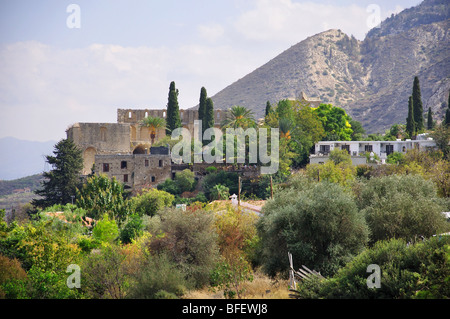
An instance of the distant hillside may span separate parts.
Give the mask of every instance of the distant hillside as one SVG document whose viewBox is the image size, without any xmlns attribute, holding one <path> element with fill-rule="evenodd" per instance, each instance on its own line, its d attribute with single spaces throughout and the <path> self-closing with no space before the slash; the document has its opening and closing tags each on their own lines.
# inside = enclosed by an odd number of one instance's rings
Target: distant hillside
<svg viewBox="0 0 450 319">
<path fill-rule="evenodd" d="M 32 192 L 37 189 L 40 188 L 43 178 L 42 174 L 38 174 L 30 176 L 14 180 L 4 180 L 0 181 L 0 196 L 15 194 L 28 193 Z"/>
<path fill-rule="evenodd" d="M 6 137 L 4 138 L 0 138 L 0 180 L 11 180 L 42 173 L 46 168 L 45 155 L 52 155 L 56 141 L 40 142 L 25 141 L 10 137 Z"/>
<path fill-rule="evenodd" d="M 215 108 L 227 109 L 233 105 L 241 105 L 252 109 L 258 118 L 263 116 L 267 100 L 273 103 L 286 98 L 295 98 L 303 91 L 309 96 L 321 98 L 325 102 L 344 108 L 355 119 L 361 122 L 369 133 L 382 131 L 396 123 L 404 123 L 407 116 L 408 97 L 411 93 L 414 76 L 419 76 L 423 103 L 425 113 L 430 106 L 437 119 L 442 119 L 450 88 L 450 80 L 449 1 L 426 0 L 418 6 L 406 10 L 382 22 L 381 27 L 371 30 L 364 41 L 360 41 L 338 30 L 329 30 L 310 37 L 293 46 L 259 68 L 212 96 Z"/>
</svg>

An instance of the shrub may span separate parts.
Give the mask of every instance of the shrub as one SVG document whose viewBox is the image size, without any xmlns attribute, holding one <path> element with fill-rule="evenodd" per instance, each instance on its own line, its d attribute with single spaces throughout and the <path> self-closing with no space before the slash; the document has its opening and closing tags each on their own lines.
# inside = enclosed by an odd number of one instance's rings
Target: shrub
<svg viewBox="0 0 450 319">
<path fill-rule="evenodd" d="M 433 183 L 417 175 L 393 175 L 377 178 L 372 178 L 363 185 L 357 201 L 359 207 L 365 216 L 371 232 L 371 242 L 373 243 L 379 240 L 394 238 L 404 238 L 408 240 L 413 240 L 417 237 L 422 236 L 428 237 L 437 233 L 449 229 L 442 212 L 447 208 L 442 200 L 438 197 Z"/>
<path fill-rule="evenodd" d="M 294 264 L 303 265 L 329 275 L 334 273 L 342 266 L 363 249 L 368 239 L 368 230 L 363 216 L 359 213 L 352 197 L 339 185 L 326 182 L 310 184 L 297 178 L 297 187 L 289 187 L 276 193 L 274 200 L 269 200 L 263 208 L 263 217 L 258 221 L 258 232 L 260 237 L 263 256 L 263 267 L 269 275 L 274 276 L 278 272 L 287 272 L 288 267 L 287 256 L 288 251 L 293 254 Z"/>
<path fill-rule="evenodd" d="M 131 209 L 136 213 L 141 216 L 146 215 L 152 216 L 156 214 L 160 210 L 164 207 L 169 207 L 173 204 L 175 197 L 171 194 L 165 191 L 156 189 L 144 189 L 141 194 L 134 197 L 130 200 L 131 205 Z"/>
<path fill-rule="evenodd" d="M 92 232 L 93 238 L 101 242 L 110 243 L 111 243 L 118 238 L 119 232 L 117 224 L 114 220 L 110 220 L 107 214 L 105 214 L 102 219 L 98 221 L 94 227 Z"/>
<path fill-rule="evenodd" d="M 159 217 L 161 221 L 157 221 L 150 226 L 153 237 L 149 243 L 150 251 L 155 254 L 165 253 L 169 259 L 176 264 L 187 280 L 199 288 L 209 282 L 209 274 L 216 261 L 218 254 L 218 250 L 216 242 L 216 234 L 213 227 L 213 214 L 202 210 L 184 210 L 171 208 L 163 211 Z"/>
<path fill-rule="evenodd" d="M 450 272 L 448 256 L 449 252 L 450 236 L 437 236 L 425 241 L 408 245 L 403 239 L 392 239 L 388 241 L 379 241 L 371 248 L 364 251 L 331 278 L 320 282 L 318 286 L 314 287 L 313 292 L 305 290 L 301 281 L 298 289 L 302 298 L 312 297 L 317 298 L 341 298 L 346 299 L 350 298 L 365 299 L 400 299 L 419 298 L 448 299 L 450 295 L 448 283 Z M 380 282 L 381 288 L 368 288 L 367 281 L 369 274 L 366 268 L 373 263 L 379 266 L 381 275 Z"/>
<path fill-rule="evenodd" d="M 128 244 L 132 242 L 132 240 L 138 237 L 142 234 L 144 227 L 143 222 L 141 218 L 138 214 L 133 214 L 131 215 L 130 215 L 128 220 L 126 224 L 122 230 L 120 232 L 120 239 L 123 244 Z"/>
</svg>

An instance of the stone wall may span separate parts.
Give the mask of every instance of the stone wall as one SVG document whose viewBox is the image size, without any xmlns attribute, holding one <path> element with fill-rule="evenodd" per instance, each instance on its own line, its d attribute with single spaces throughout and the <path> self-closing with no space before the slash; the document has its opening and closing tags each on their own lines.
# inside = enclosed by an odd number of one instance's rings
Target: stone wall
<svg viewBox="0 0 450 319">
<path fill-rule="evenodd" d="M 119 153 L 126 154 L 130 153 L 131 149 L 130 142 L 130 126 L 127 124 L 105 123 L 77 123 L 69 127 L 66 133 L 68 138 L 72 139 L 75 144 L 82 150 L 84 162 L 83 174 L 85 175 L 90 173 L 95 160 L 95 155 L 100 154 L 115 154 Z"/>
<path fill-rule="evenodd" d="M 171 177 L 171 160 L 169 155 L 131 154 L 127 155 L 95 155 L 95 174 L 105 174 L 110 178 L 114 177 L 120 182 L 124 183 L 125 187 L 134 190 L 139 190 L 143 188 L 153 187 L 162 182 L 166 179 Z"/>
</svg>

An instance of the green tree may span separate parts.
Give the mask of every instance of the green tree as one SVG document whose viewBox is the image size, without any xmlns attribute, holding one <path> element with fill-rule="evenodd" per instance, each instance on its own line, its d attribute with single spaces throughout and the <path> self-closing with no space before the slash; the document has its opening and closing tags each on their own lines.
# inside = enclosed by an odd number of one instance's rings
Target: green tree
<svg viewBox="0 0 450 319">
<path fill-rule="evenodd" d="M 332 106 L 331 104 L 325 104 L 321 103 L 318 107 L 314 109 L 314 112 L 318 117 L 321 121 L 326 134 L 325 140 L 342 140 L 347 141 L 351 140 L 351 138 L 353 131 L 350 123 L 351 119 L 342 108 Z"/>
<path fill-rule="evenodd" d="M 173 80 L 170 84 L 169 90 L 169 94 L 167 108 L 167 124 L 166 133 L 167 135 L 171 134 L 171 132 L 177 128 L 181 127 L 181 122 L 179 108 L 178 100 L 179 90 L 175 88 L 175 83 Z"/>
<path fill-rule="evenodd" d="M 118 237 L 119 235 L 119 230 L 117 224 L 114 220 L 110 220 L 108 216 L 108 214 L 104 214 L 101 220 L 97 221 L 96 225 L 94 227 L 92 233 L 94 238 L 99 241 L 112 244 Z"/>
<path fill-rule="evenodd" d="M 447 107 L 444 119 L 443 123 L 444 121 L 445 126 L 450 126 L 450 91 L 449 94 L 448 100 L 447 104 Z"/>
<path fill-rule="evenodd" d="M 427 128 L 428 130 L 432 130 L 434 126 L 432 115 L 431 107 L 429 107 L 427 117 Z"/>
<path fill-rule="evenodd" d="M 155 117 L 149 116 L 145 118 L 144 118 L 141 123 L 140 125 L 146 127 L 148 127 L 150 131 L 150 136 L 152 145 L 153 145 L 156 137 L 157 130 L 160 129 L 167 129 L 166 120 L 162 118 L 158 117 Z"/>
<path fill-rule="evenodd" d="M 141 217 L 137 214 L 131 214 L 123 229 L 121 229 L 120 234 L 120 239 L 123 244 L 127 244 L 132 243 L 132 241 L 143 234 L 144 225 Z"/>
<path fill-rule="evenodd" d="M 403 238 L 407 240 L 413 240 L 420 236 L 429 237 L 440 232 L 448 231 L 448 225 L 442 213 L 446 208 L 443 202 L 438 196 L 433 182 L 425 179 L 419 175 L 392 175 L 378 178 L 372 178 L 364 184 L 360 192 L 357 203 L 362 212 L 365 216 L 371 233 L 371 242 L 393 238 Z"/>
<path fill-rule="evenodd" d="M 214 126 L 215 119 L 214 118 L 214 107 L 213 102 L 211 98 L 207 98 L 206 101 L 206 106 L 204 120 L 202 124 L 202 127 L 203 133 L 209 128 L 213 128 Z"/>
<path fill-rule="evenodd" d="M 360 122 L 352 119 L 350 119 L 349 122 L 351 126 L 352 131 L 353 131 L 351 135 L 351 140 L 354 141 L 362 140 L 364 135 L 366 134 L 365 130 Z"/>
<path fill-rule="evenodd" d="M 420 86 L 418 77 L 416 76 L 415 76 L 413 84 L 413 88 L 412 95 L 413 102 L 414 118 L 416 129 L 419 132 L 424 129 L 423 107 L 422 103 Z"/>
<path fill-rule="evenodd" d="M 257 227 L 261 242 L 263 262 L 263 267 L 269 275 L 275 275 L 279 272 L 284 272 L 288 271 L 287 252 L 292 253 L 294 265 L 303 265 L 320 272 L 325 276 L 333 274 L 363 249 L 368 239 L 368 230 L 363 215 L 359 213 L 356 205 L 351 195 L 339 185 L 326 182 L 313 183 L 308 179 L 296 176 L 285 189 L 276 192 L 274 200 L 269 200 L 263 208 L 263 214 L 258 223 Z"/>
<path fill-rule="evenodd" d="M 241 128 L 245 129 L 251 127 L 255 127 L 256 123 L 254 119 L 253 112 L 245 107 L 241 106 L 232 106 L 226 113 L 225 119 L 222 123 L 222 128 Z"/>
<path fill-rule="evenodd" d="M 201 122 L 205 121 L 206 108 L 207 92 L 204 86 L 201 89 L 199 103 L 198 116 L 198 120 L 203 121 Z"/>
<path fill-rule="evenodd" d="M 265 111 L 265 116 L 267 116 L 271 111 L 272 113 L 272 107 L 270 101 L 267 101 Z"/>
<path fill-rule="evenodd" d="M 130 199 L 130 203 L 131 209 L 140 216 L 146 215 L 151 216 L 156 214 L 163 208 L 172 206 L 175 196 L 163 190 L 155 189 L 143 189 L 141 193 L 134 197 Z"/>
<path fill-rule="evenodd" d="M 414 117 L 414 104 L 413 97 L 411 96 L 409 97 L 408 108 L 408 116 L 406 120 L 406 131 L 411 138 L 415 135 L 416 129 L 416 127 Z"/>
<path fill-rule="evenodd" d="M 97 219 L 101 218 L 106 213 L 108 213 L 111 219 L 116 219 L 119 223 L 125 219 L 130 210 L 130 206 L 128 201 L 125 197 L 123 186 L 114 176 L 111 180 L 108 176 L 102 174 L 100 175 L 95 175 L 88 178 L 86 183 L 82 187 L 77 190 L 77 199 L 76 203 L 78 207 L 85 209 L 87 211 L 86 215 L 92 218 Z"/>
<path fill-rule="evenodd" d="M 43 173 L 44 180 L 42 183 L 42 188 L 35 191 L 36 194 L 43 198 L 35 199 L 31 202 L 35 206 L 43 208 L 57 204 L 66 204 L 72 202 L 72 196 L 76 195 L 76 190 L 80 183 L 79 179 L 79 175 L 83 167 L 82 151 L 75 145 L 71 139 L 63 139 L 55 145 L 54 156 L 46 155 L 46 161 L 52 166 L 52 170 Z"/>
<path fill-rule="evenodd" d="M 216 234 L 213 227 L 214 219 L 212 212 L 207 212 L 203 210 L 188 210 L 184 211 L 180 209 L 169 208 L 160 213 L 160 222 L 158 226 L 151 230 L 153 236 L 148 243 L 148 247 L 154 256 L 158 255 L 165 254 L 171 262 L 175 263 L 184 276 L 186 281 L 197 287 L 201 287 L 205 285 L 209 282 L 209 275 L 217 260 L 218 254 L 218 247 L 216 241 Z M 162 236 L 156 236 L 162 234 Z"/>
</svg>

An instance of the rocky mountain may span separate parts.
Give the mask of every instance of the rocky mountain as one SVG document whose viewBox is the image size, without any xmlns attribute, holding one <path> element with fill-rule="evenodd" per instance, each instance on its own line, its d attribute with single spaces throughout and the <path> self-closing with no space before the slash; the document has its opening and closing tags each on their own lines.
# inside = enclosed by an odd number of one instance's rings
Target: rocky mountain
<svg viewBox="0 0 450 319">
<path fill-rule="evenodd" d="M 361 122 L 368 133 L 381 132 L 395 123 L 404 123 L 407 115 L 408 96 L 411 94 L 414 76 L 419 77 L 425 114 L 430 106 L 437 120 L 442 118 L 450 88 L 450 43 L 449 39 L 450 5 L 447 0 L 426 0 L 419 5 L 392 16 L 381 23 L 380 27 L 370 30 L 363 42 L 338 30 L 329 30 L 310 37 L 288 49 L 267 63 L 241 79 L 230 85 L 212 97 L 215 108 L 226 109 L 234 105 L 241 105 L 252 109 L 258 118 L 263 116 L 266 102 L 275 103 L 281 99 L 298 97 L 301 91 L 308 96 L 320 98 L 323 102 L 344 108 L 355 119 Z"/>
</svg>

